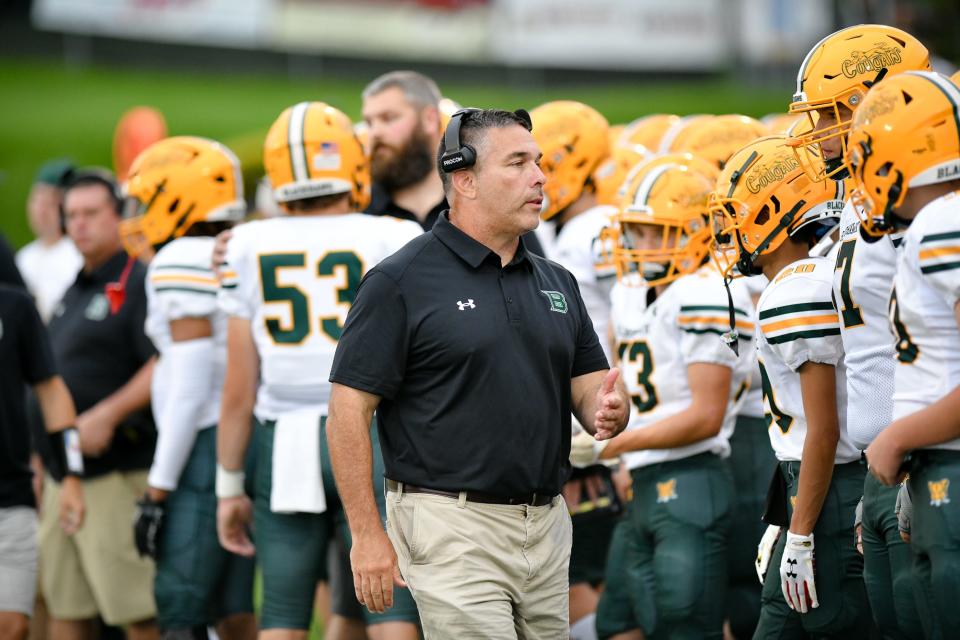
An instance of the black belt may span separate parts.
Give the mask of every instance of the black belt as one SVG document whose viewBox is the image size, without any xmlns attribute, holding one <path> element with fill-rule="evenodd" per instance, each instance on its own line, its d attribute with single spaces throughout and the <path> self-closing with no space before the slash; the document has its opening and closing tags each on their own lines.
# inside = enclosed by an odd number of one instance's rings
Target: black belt
<svg viewBox="0 0 960 640">
<path fill-rule="evenodd" d="M 442 496 L 459 499 L 461 493 L 466 493 L 466 501 L 485 504 L 544 506 L 551 504 L 555 496 L 533 493 L 509 497 L 474 491 L 457 492 L 423 487 L 395 481 L 390 479 L 385 479 L 385 486 L 387 491 L 400 492 L 400 487 L 402 483 L 402 492 L 413 494 L 417 493 Z"/>
</svg>

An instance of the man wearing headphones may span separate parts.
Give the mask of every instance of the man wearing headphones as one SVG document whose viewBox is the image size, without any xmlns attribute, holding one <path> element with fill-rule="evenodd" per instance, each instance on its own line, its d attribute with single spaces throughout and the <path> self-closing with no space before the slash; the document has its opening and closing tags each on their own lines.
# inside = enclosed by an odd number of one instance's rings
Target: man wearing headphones
<svg viewBox="0 0 960 640">
<path fill-rule="evenodd" d="M 36 438 L 47 470 L 40 527 L 41 583 L 51 617 L 51 636 L 69 640 L 93 637 L 92 622 L 99 615 L 107 624 L 126 627 L 128 638 L 142 640 L 157 638 L 153 592 L 153 562 L 139 557 L 134 546 L 131 525 L 136 500 L 144 493 L 157 434 L 149 410 L 150 386 L 156 351 L 144 332 L 146 301 L 144 289 L 145 268 L 126 254 L 120 239 L 121 201 L 113 176 L 104 170 L 83 170 L 71 174 L 64 188 L 64 212 L 66 231 L 83 257 L 83 266 L 55 309 L 48 328 L 55 362 L 74 400 L 78 414 L 76 422 L 84 464 L 83 488 L 87 506 L 85 526 L 70 537 L 57 525 L 57 506 L 61 479 L 44 439 Z M 35 434 L 40 432 L 34 420 Z"/>
<path fill-rule="evenodd" d="M 334 472 L 353 536 L 351 558 L 357 599 L 377 612 L 392 606 L 394 581 L 406 581 L 417 603 L 425 637 L 563 638 L 568 635 L 568 570 L 571 540 L 570 516 L 559 493 L 569 471 L 571 411 L 599 439 L 610 438 L 625 427 L 630 403 L 617 372 L 609 368 L 573 276 L 560 266 L 532 254 L 521 237 L 539 223 L 545 177 L 539 166 L 540 156 L 526 111 L 466 110 L 452 116 L 436 161 L 451 210 L 441 214 L 432 229 L 371 269 L 360 286 L 335 354 L 327 429 Z M 389 535 L 381 525 L 371 486 L 371 441 L 368 426 L 376 409 L 385 469 Z"/>
</svg>

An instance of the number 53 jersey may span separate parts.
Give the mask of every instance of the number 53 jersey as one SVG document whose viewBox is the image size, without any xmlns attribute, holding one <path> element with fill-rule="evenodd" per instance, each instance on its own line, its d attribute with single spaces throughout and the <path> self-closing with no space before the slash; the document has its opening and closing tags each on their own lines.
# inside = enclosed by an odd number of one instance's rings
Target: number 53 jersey
<svg viewBox="0 0 960 640">
<path fill-rule="evenodd" d="M 898 419 L 925 408 L 949 393 L 960 384 L 960 335 L 954 310 L 960 298 L 960 194 L 953 193 L 933 201 L 921 210 L 904 237 L 890 308 L 890 324 L 896 335 L 896 362 L 893 418 Z M 960 438 L 930 448 L 960 450 Z"/>
<path fill-rule="evenodd" d="M 673 281 L 651 304 L 647 304 L 647 287 L 640 279 L 616 282 L 611 293 L 611 320 L 623 379 L 631 398 L 631 417 L 626 429 L 641 429 L 681 412 L 690 406 L 692 399 L 687 373 L 688 366 L 699 363 L 717 364 L 732 369 L 730 393 L 722 427 L 718 435 L 686 446 L 673 449 L 633 451 L 624 454 L 625 463 L 630 469 L 688 457 L 709 451 L 726 458 L 730 451 L 729 438 L 733 431 L 736 415 L 745 395 L 752 368 L 756 362 L 750 342 L 754 332 L 752 301 L 745 286 L 732 287 L 737 328 L 740 334 L 739 357 L 727 346 L 722 337 L 729 329 L 728 302 L 722 278 L 710 264 L 696 272 Z"/>
<path fill-rule="evenodd" d="M 260 362 L 260 383 L 254 412 L 260 419 L 276 419 L 280 414 L 299 409 L 327 405 L 330 391 L 329 375 L 337 343 L 360 282 L 365 272 L 422 232 L 415 222 L 356 213 L 338 215 L 280 217 L 246 223 L 235 228 L 227 249 L 226 263 L 221 273 L 220 306 L 228 315 L 249 319 Z"/>
<path fill-rule="evenodd" d="M 835 390 L 840 432 L 834 463 L 841 464 L 859 459 L 861 453 L 851 442 L 846 425 L 847 391 L 843 344 L 840 333 L 840 318 L 831 299 L 834 264 L 827 258 L 813 257 L 794 262 L 779 272 L 763 292 L 758 303 L 759 334 L 757 338 L 757 348 L 764 393 L 765 418 L 772 447 L 778 459 L 784 461 L 800 461 L 807 432 L 799 369 L 807 362 L 831 365 L 836 368 Z"/>
</svg>

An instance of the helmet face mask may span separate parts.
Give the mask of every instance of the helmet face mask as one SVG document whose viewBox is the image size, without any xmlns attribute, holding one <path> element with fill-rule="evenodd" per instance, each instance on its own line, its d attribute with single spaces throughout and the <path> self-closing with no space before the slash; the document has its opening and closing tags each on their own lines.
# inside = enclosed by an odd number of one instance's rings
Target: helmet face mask
<svg viewBox="0 0 960 640">
<path fill-rule="evenodd" d="M 124 188 L 123 217 L 120 230 L 125 247 L 130 255 L 139 256 L 151 248 L 157 250 L 168 242 L 188 234 L 196 225 L 207 223 L 231 223 L 241 221 L 247 212 L 239 161 L 230 150 L 214 141 L 198 137 L 180 136 L 159 141 L 146 149 L 132 162 Z"/>
<path fill-rule="evenodd" d="M 797 152 L 797 158 L 811 180 L 820 181 L 830 178 L 840 180 L 849 176 L 849 166 L 846 162 L 847 152 L 847 141 L 853 113 L 858 109 L 869 89 L 884 79 L 905 71 L 930 69 L 928 50 L 912 36 L 901 30 L 883 25 L 862 24 L 840 30 L 826 37 L 814 46 L 806 56 L 798 72 L 796 92 L 789 108 L 790 113 L 806 114 L 810 117 L 813 130 L 803 135 L 794 134 L 790 142 Z M 826 157 L 822 152 L 822 143 L 839 137 L 842 154 L 819 165 L 809 161 L 811 155 Z M 817 129 L 816 114 L 832 118 L 833 122 Z M 807 149 L 811 154 L 804 154 L 802 149 Z"/>
</svg>

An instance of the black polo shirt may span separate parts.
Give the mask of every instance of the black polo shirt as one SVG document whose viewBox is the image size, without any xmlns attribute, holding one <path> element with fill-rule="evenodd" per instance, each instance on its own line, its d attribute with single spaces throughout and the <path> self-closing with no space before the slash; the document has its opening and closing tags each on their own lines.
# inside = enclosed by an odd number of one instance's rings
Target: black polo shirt
<svg viewBox="0 0 960 640">
<path fill-rule="evenodd" d="M 441 213 L 447 210 L 449 206 L 445 198 L 441 199 L 427 214 L 422 221 L 412 212 L 398 205 L 381 185 L 373 183 L 371 193 L 371 201 L 365 212 L 371 215 L 381 216 L 386 215 L 406 220 L 417 222 L 425 231 L 429 231 L 433 228 Z M 544 251 L 535 232 L 529 232 L 523 236 L 526 248 L 530 252 L 540 256 L 544 256 Z"/>
<path fill-rule="evenodd" d="M 443 213 L 432 231 L 414 240 L 375 267 L 363 278 L 335 354 L 330 380 L 380 396 L 378 422 L 387 478 L 442 490 L 472 490 L 515 497 L 529 492 L 557 495 L 569 472 L 571 378 L 609 367 L 572 275 L 561 266 L 528 252 L 522 242 L 513 261 L 501 268 L 499 256 L 452 225 Z"/>
<path fill-rule="evenodd" d="M 156 352 L 145 332 L 146 300 L 144 285 L 146 269 L 140 262 L 134 262 L 128 275 L 124 302 L 116 314 L 112 313 L 105 292 L 107 284 L 119 281 L 128 262 L 127 254 L 121 251 L 90 273 L 80 272 L 56 309 L 48 327 L 57 367 L 73 397 L 79 415 L 126 384 Z M 83 458 L 87 477 L 101 475 L 117 470 L 149 469 L 156 440 L 156 432 L 149 408 L 130 415 L 117 428 L 108 450 L 96 458 Z M 52 461 L 44 439 L 38 439 L 38 445 L 48 469 Z M 33 420 L 34 430 L 38 427 L 37 420 Z"/>
<path fill-rule="evenodd" d="M 53 355 L 43 324 L 29 295 L 21 289 L 0 283 L 0 508 L 19 506 L 35 507 L 35 502 L 31 482 L 32 474 L 29 464 L 30 448 L 30 433 L 26 417 L 25 384 L 33 385 L 49 379 L 55 375 Z"/>
</svg>

